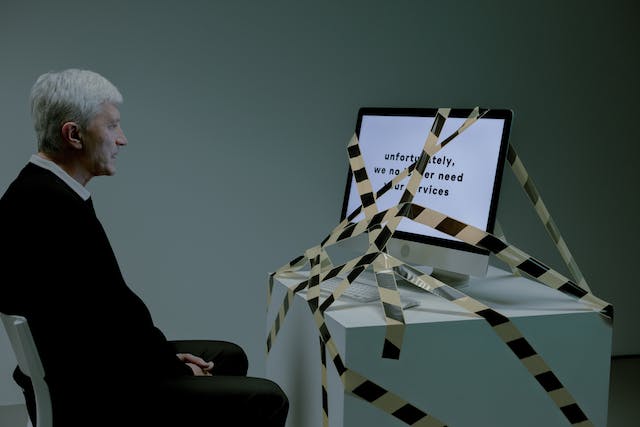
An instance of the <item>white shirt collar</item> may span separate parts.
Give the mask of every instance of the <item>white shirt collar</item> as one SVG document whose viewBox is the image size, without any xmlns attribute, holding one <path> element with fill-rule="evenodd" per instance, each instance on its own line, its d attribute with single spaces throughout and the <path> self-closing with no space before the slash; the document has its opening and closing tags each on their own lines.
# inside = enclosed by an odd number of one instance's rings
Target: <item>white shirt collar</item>
<svg viewBox="0 0 640 427">
<path fill-rule="evenodd" d="M 50 171 L 60 178 L 85 201 L 89 199 L 91 193 L 86 188 L 69 175 L 54 162 L 43 158 L 36 154 L 35 154 L 30 157 L 30 162 L 38 166 Z"/>
</svg>

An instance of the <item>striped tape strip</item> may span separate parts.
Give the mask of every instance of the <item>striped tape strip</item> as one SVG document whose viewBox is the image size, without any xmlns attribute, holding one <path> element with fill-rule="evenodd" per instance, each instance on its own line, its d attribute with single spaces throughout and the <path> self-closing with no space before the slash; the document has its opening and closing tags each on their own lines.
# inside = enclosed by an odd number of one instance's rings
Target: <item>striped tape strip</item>
<svg viewBox="0 0 640 427">
<path fill-rule="evenodd" d="M 432 415 L 431 415 L 392 392 L 385 389 L 377 384 L 354 371 L 345 368 L 343 385 L 346 391 L 368 402 L 374 406 L 391 415 L 410 426 L 421 427 L 447 427 L 444 423 Z"/>
<path fill-rule="evenodd" d="M 382 353 L 382 358 L 394 359 L 399 360 L 405 329 L 405 323 L 404 314 L 395 276 L 393 269 L 392 259 L 385 253 L 381 253 L 374 263 L 374 270 L 379 293 L 382 306 L 385 317 L 386 325 L 385 338 Z"/>
<path fill-rule="evenodd" d="M 382 355 L 387 358 L 398 359 L 400 355 L 400 351 L 404 332 L 404 317 L 399 295 L 393 274 L 383 262 L 374 262 L 381 257 L 377 256 L 365 265 L 360 265 L 361 269 L 355 270 L 360 274 L 372 261 L 373 264 L 386 322 L 386 332 Z M 321 275 L 322 271 L 318 261 L 318 255 L 317 251 L 308 251 L 307 255 L 311 262 L 311 270 L 307 295 L 307 301 L 314 317 L 323 318 L 327 300 L 324 305 L 319 304 Z M 377 245 L 380 229 L 368 233 L 372 243 L 371 251 L 377 255 L 381 254 L 382 247 Z M 357 276 L 350 275 L 339 285 L 337 290 L 328 300 L 329 304 L 336 298 L 335 294 L 350 285 Z M 401 218 L 396 217 L 389 222 L 399 223 Z"/>
<path fill-rule="evenodd" d="M 273 284 L 274 275 L 279 273 L 297 271 L 305 265 L 307 261 L 305 257 L 302 255 L 297 257 L 284 266 L 269 275 L 269 284 L 267 292 L 267 307 L 270 306 L 273 288 L 274 282 Z"/>
<path fill-rule="evenodd" d="M 326 354 L 326 347 L 321 337 L 319 337 L 320 350 L 321 360 L 321 383 L 322 391 L 321 389 L 322 401 L 322 408 L 323 426 L 326 427 L 329 425 L 329 419 L 328 392 L 327 377 Z"/>
<path fill-rule="evenodd" d="M 365 214 L 367 219 L 372 217 L 377 211 L 375 195 L 365 167 L 365 163 L 362 157 L 358 142 L 358 137 L 354 134 L 347 147 L 350 166 L 356 185 Z"/>
<path fill-rule="evenodd" d="M 518 181 L 531 202 L 539 218 L 543 224 L 548 234 L 555 244 L 557 249 L 572 275 L 578 286 L 588 291 L 590 289 L 584 277 L 559 230 L 544 203 L 533 181 L 511 143 L 508 148 L 507 159 Z"/>
<path fill-rule="evenodd" d="M 482 109 L 477 107 L 472 110 L 470 114 L 462 125 L 448 137 L 440 143 L 440 148 L 444 147 L 453 140 L 457 137 L 472 125 L 479 119 L 489 112 L 489 109 Z"/>
<path fill-rule="evenodd" d="M 294 294 L 295 294 L 294 290 L 288 288 L 282 303 L 281 303 L 276 317 L 268 335 L 266 343 L 266 350 L 267 356 L 274 344 L 281 327 L 284 323 L 287 314 L 293 303 Z M 277 277 L 279 275 L 274 275 Z"/>
<path fill-rule="evenodd" d="M 400 203 L 412 202 L 421 182 L 430 157 L 432 156 L 443 147 L 437 143 L 445 122 L 451 110 L 449 107 L 444 109 L 439 109 L 434 117 L 434 121 L 428 135 L 424 145 L 423 150 L 417 162 L 415 169 L 411 172 L 409 180 L 404 192 L 400 199 Z"/>
</svg>

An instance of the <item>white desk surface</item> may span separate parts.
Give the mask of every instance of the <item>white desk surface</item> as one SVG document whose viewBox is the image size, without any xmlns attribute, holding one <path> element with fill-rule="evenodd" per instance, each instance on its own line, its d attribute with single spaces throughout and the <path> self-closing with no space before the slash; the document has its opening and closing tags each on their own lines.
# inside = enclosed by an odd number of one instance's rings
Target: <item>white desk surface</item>
<svg viewBox="0 0 640 427">
<path fill-rule="evenodd" d="M 469 283 L 457 288 L 469 296 L 478 300 L 507 317 L 521 317 L 586 312 L 594 311 L 589 306 L 571 297 L 528 278 L 515 276 L 510 273 L 490 265 L 486 278 L 471 277 Z M 407 295 L 419 300 L 421 305 L 404 310 L 406 324 L 418 323 L 441 322 L 479 319 L 453 303 L 416 287 L 409 287 L 402 285 L 400 295 Z M 345 298 L 340 298 L 324 313 L 346 328 L 376 326 L 386 324 L 379 301 L 365 304 L 353 302 Z M 285 285 L 291 287 L 307 277 L 307 272 L 280 275 L 276 278 Z M 301 291 L 298 295 L 305 296 L 307 291 Z M 321 297 L 329 295 L 322 292 Z"/>
<path fill-rule="evenodd" d="M 400 291 L 419 298 L 420 306 L 404 310 L 406 327 L 400 361 L 381 358 L 386 323 L 380 302 L 363 304 L 340 298 L 325 313 L 326 323 L 345 365 L 452 426 L 473 426 L 528 427 L 568 425 L 566 418 L 532 376 L 483 319 L 475 317 L 453 303 L 420 289 Z M 486 278 L 473 278 L 460 290 L 510 318 L 526 339 L 553 370 L 595 425 L 601 427 L 606 426 L 612 324 L 580 301 L 528 278 L 514 276 L 509 272 L 490 267 Z M 267 360 L 269 378 L 275 379 L 291 397 L 290 426 L 321 426 L 321 404 L 317 327 L 301 291 L 295 298 Z M 330 426 L 402 426 L 402 422 L 346 392 L 333 365 L 327 363 Z M 308 277 L 308 273 L 277 275 L 266 326 L 270 329 L 280 309 L 286 286 L 291 288 Z"/>
</svg>

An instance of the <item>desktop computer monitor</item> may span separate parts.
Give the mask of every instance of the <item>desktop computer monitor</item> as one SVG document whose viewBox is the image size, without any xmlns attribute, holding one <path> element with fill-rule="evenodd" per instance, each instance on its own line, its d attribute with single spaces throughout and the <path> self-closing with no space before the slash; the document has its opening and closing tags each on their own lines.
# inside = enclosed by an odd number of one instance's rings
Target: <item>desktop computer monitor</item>
<svg viewBox="0 0 640 427">
<path fill-rule="evenodd" d="M 510 110 L 499 109 L 489 111 L 430 158 L 413 203 L 430 208 L 486 231 L 493 232 L 512 115 Z M 356 131 L 359 141 L 359 146 L 374 193 L 394 178 L 419 158 L 437 112 L 435 108 L 414 109 L 400 108 L 361 108 L 358 113 Z M 448 284 L 463 284 L 469 276 L 485 276 L 488 267 L 489 253 L 425 225 L 403 218 L 386 247 L 388 253 L 419 268 L 430 268 L 433 275 Z M 362 204 L 352 172 L 349 168 L 341 219 L 345 218 Z M 471 113 L 471 109 L 452 109 L 441 131 L 439 141 L 443 141 L 460 127 Z M 378 210 L 382 211 L 398 204 L 409 178 L 407 177 L 376 200 Z M 368 246 L 368 240 L 362 236 L 354 242 L 359 251 Z M 363 212 L 352 220 L 357 222 L 365 218 Z"/>
</svg>

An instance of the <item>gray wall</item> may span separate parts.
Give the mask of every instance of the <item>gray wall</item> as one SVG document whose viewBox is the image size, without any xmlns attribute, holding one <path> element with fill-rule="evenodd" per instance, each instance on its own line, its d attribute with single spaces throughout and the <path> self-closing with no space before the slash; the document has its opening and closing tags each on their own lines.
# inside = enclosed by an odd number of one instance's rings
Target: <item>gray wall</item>
<svg viewBox="0 0 640 427">
<path fill-rule="evenodd" d="M 114 82 L 124 94 L 123 126 L 131 143 L 120 157 L 117 176 L 96 179 L 88 185 L 130 286 L 147 302 L 157 322 L 170 338 L 217 338 L 237 341 L 248 350 L 254 375 L 264 373 L 266 275 L 324 237 L 338 220 L 347 164 L 345 146 L 353 130 L 359 106 L 400 106 L 505 107 L 515 110 L 512 139 L 596 295 L 615 304 L 614 353 L 639 353 L 637 304 L 639 293 L 631 268 L 636 264 L 637 165 L 636 104 L 639 95 L 638 8 L 633 1 L 454 2 L 416 1 L 254 1 L 55 1 L 3 0 L 0 9 L 0 127 L 3 131 L 0 154 L 0 192 L 4 190 L 36 148 L 26 103 L 31 84 L 40 73 L 70 67 L 95 69 Z M 561 271 L 566 271 L 511 174 L 506 172 L 499 217 L 510 239 L 517 245 Z M 0 335 L 0 404 L 18 399 L 5 374 L 13 361 L 5 336 Z"/>
</svg>

